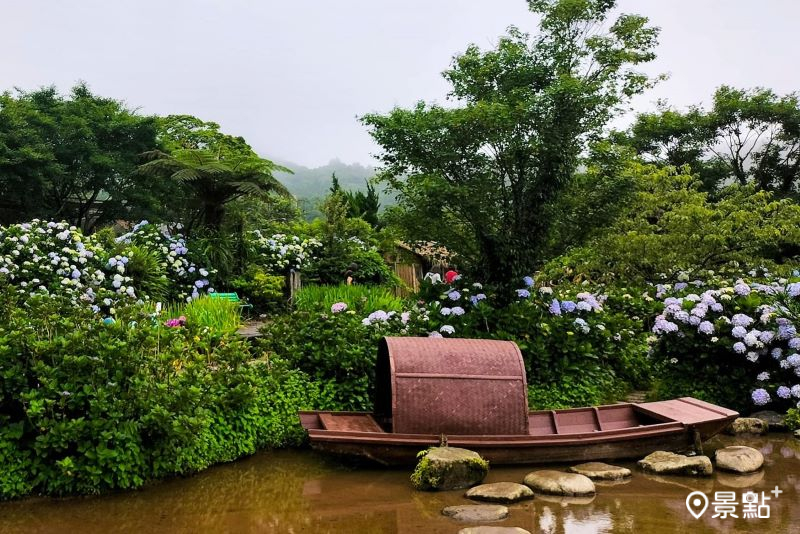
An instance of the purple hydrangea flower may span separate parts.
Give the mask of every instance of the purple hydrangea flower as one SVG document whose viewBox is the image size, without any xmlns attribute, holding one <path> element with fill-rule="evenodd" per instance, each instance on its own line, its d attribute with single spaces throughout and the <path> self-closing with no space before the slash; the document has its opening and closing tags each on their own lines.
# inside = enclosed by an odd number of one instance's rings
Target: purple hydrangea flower
<svg viewBox="0 0 800 534">
<path fill-rule="evenodd" d="M 719 313 L 723 311 L 723 307 L 721 303 L 714 303 L 710 305 L 710 309 L 715 312 Z"/>
<path fill-rule="evenodd" d="M 561 311 L 561 307 L 559 302 L 557 299 L 553 299 L 548 309 L 551 314 L 553 315 L 560 316 L 562 312 Z"/>
<path fill-rule="evenodd" d="M 464 315 L 465 311 L 462 307 L 458 306 L 456 306 L 451 309 L 452 315 L 457 316 L 459 316 Z"/>
<path fill-rule="evenodd" d="M 456 290 L 452 290 L 454 291 L 450 291 L 447 295 L 450 300 L 455 301 L 459 300 L 461 296 L 460 292 Z"/>
<path fill-rule="evenodd" d="M 439 328 L 440 332 L 450 335 L 454 334 L 455 330 L 454 326 L 448 325 L 444 325 Z"/>
<path fill-rule="evenodd" d="M 344 311 L 347 310 L 347 304 L 343 302 L 337 302 L 331 306 L 331 312 L 334 313 L 339 313 Z"/>
<path fill-rule="evenodd" d="M 451 308 L 447 307 L 443 307 L 440 311 L 440 314 L 444 316 L 449 316 L 452 312 Z"/>
<path fill-rule="evenodd" d="M 791 389 L 785 386 L 779 386 L 776 392 L 777 396 L 783 399 L 789 399 L 791 396 Z"/>
<path fill-rule="evenodd" d="M 576 308 L 576 306 L 575 302 L 568 300 L 566 300 L 561 302 L 561 308 L 564 312 L 569 313 L 573 312 Z"/>
<path fill-rule="evenodd" d="M 735 314 L 731 319 L 731 321 L 734 326 L 738 326 L 747 327 L 754 322 L 754 319 L 744 314 Z"/>
<path fill-rule="evenodd" d="M 783 349 L 775 347 L 771 352 L 771 356 L 776 360 L 781 358 L 782 354 L 782 350 Z"/>
<path fill-rule="evenodd" d="M 656 318 L 652 331 L 657 334 L 664 334 L 676 332 L 679 330 L 678 326 L 676 323 L 666 320 L 662 315 Z"/>
<path fill-rule="evenodd" d="M 689 313 L 683 310 L 680 310 L 674 314 L 674 318 L 679 321 L 685 323 L 689 322 Z"/>
<path fill-rule="evenodd" d="M 743 354 L 747 352 L 747 348 L 745 344 L 741 342 L 738 342 L 733 345 L 733 349 L 736 353 Z"/>
<path fill-rule="evenodd" d="M 534 283 L 534 282 L 533 278 L 529 276 L 525 276 L 523 279 L 523 281 L 526 287 L 532 287 Z"/>
<path fill-rule="evenodd" d="M 714 325 L 709 321 L 702 321 L 698 326 L 698 332 L 708 335 L 714 334 Z"/>
<path fill-rule="evenodd" d="M 689 324 L 693 326 L 697 326 L 703 321 L 700 317 L 693 315 L 689 317 Z"/>
<path fill-rule="evenodd" d="M 771 375 L 767 372 L 762 372 L 757 375 L 757 380 L 760 381 L 765 381 L 769 380 L 770 376 Z"/>
<path fill-rule="evenodd" d="M 526 298 L 530 297 L 530 292 L 526 289 L 518 289 L 516 290 L 518 298 Z"/>
<path fill-rule="evenodd" d="M 688 286 L 688 284 L 684 282 L 677 282 L 674 286 L 675 291 L 681 291 L 687 288 Z"/>
<path fill-rule="evenodd" d="M 796 329 L 791 323 L 785 322 L 783 324 L 779 324 L 778 333 L 778 338 L 783 340 L 790 339 L 795 337 L 797 333 Z"/>
<path fill-rule="evenodd" d="M 800 338 L 794 338 L 790 339 L 788 343 L 789 348 L 793 349 L 795 350 L 800 349 Z"/>
<path fill-rule="evenodd" d="M 764 388 L 759 388 L 752 392 L 752 399 L 755 405 L 762 406 L 767 404 L 772 400 L 769 394 Z"/>
<path fill-rule="evenodd" d="M 592 311 L 592 307 L 589 303 L 584 301 L 581 301 L 577 303 L 576 308 L 580 311 L 584 311 L 589 312 L 587 311 Z"/>
<path fill-rule="evenodd" d="M 792 386 L 790 391 L 791 391 L 792 396 L 796 398 L 800 398 L 800 384 L 797 384 Z"/>
<path fill-rule="evenodd" d="M 762 343 L 767 344 L 771 343 L 773 340 L 775 335 L 774 332 L 770 331 L 762 331 L 759 335 L 759 339 Z"/>
<path fill-rule="evenodd" d="M 786 362 L 793 367 L 797 367 L 800 366 L 800 354 L 792 354 L 786 358 Z"/>
<path fill-rule="evenodd" d="M 740 281 L 734 287 L 734 291 L 737 295 L 742 296 L 747 296 L 750 294 L 751 290 L 750 286 Z"/>
<path fill-rule="evenodd" d="M 788 296 L 792 297 L 796 297 L 800 296 L 800 283 L 796 282 L 788 285 L 786 289 Z"/>
</svg>

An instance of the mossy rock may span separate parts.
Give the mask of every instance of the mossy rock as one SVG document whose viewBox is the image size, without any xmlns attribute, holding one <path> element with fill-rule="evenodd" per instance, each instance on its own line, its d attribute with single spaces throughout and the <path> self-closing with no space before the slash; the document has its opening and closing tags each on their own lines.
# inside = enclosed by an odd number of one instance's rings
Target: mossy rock
<svg viewBox="0 0 800 534">
<path fill-rule="evenodd" d="M 470 487 L 481 482 L 488 473 L 489 465 L 478 453 L 466 449 L 450 447 L 435 447 L 421 452 L 418 456 L 418 463 L 411 477 L 412 484 L 415 489 L 428 491 L 461 489 Z"/>
</svg>

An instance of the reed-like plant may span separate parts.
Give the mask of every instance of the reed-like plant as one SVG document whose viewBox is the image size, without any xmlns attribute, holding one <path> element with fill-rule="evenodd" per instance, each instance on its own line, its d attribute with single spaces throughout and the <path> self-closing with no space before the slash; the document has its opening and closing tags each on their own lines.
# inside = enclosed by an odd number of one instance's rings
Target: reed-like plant
<svg viewBox="0 0 800 534">
<path fill-rule="evenodd" d="M 225 299 L 202 296 L 184 305 L 182 315 L 186 317 L 187 326 L 194 328 L 208 327 L 217 332 L 233 332 L 239 329 L 241 325 L 241 312 L 239 304 Z"/>
</svg>

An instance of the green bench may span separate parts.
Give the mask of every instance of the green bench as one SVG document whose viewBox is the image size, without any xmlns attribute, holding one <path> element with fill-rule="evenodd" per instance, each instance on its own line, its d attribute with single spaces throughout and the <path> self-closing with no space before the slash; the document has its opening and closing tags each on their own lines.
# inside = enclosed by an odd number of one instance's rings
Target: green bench
<svg viewBox="0 0 800 534">
<path fill-rule="evenodd" d="M 208 293 L 209 298 L 221 299 L 226 300 L 233 302 L 238 303 L 241 308 L 252 308 L 253 305 L 241 300 L 237 293 L 234 292 L 230 293 L 226 293 L 214 292 L 212 293 Z"/>
</svg>

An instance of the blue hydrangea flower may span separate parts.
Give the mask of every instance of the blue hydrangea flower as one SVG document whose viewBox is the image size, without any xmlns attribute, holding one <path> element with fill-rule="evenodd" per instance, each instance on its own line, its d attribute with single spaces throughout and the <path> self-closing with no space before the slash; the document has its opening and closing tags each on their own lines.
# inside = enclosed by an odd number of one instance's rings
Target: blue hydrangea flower
<svg viewBox="0 0 800 534">
<path fill-rule="evenodd" d="M 454 334 L 455 330 L 454 326 L 448 325 L 444 325 L 440 327 L 439 331 L 443 333 L 451 335 Z"/>
<path fill-rule="evenodd" d="M 800 338 L 794 338 L 790 339 L 788 343 L 789 348 L 796 350 L 800 349 Z"/>
<path fill-rule="evenodd" d="M 769 380 L 770 376 L 771 375 L 767 372 L 762 372 L 757 375 L 757 380 L 760 381 L 765 381 Z"/>
<path fill-rule="evenodd" d="M 791 389 L 785 386 L 779 386 L 776 392 L 777 396 L 783 399 L 787 399 L 791 398 Z"/>
<path fill-rule="evenodd" d="M 752 396 L 753 403 L 757 405 L 762 406 L 767 404 L 772 400 L 769 394 L 764 388 L 760 388 L 753 391 Z"/>
<path fill-rule="evenodd" d="M 553 315 L 560 316 L 562 312 L 561 311 L 561 307 L 559 302 L 557 299 L 553 299 L 548 309 L 551 314 Z"/>
<path fill-rule="evenodd" d="M 786 289 L 787 294 L 791 297 L 796 297 L 800 296 L 800 283 L 796 282 L 788 285 Z"/>
<path fill-rule="evenodd" d="M 576 310 L 576 306 L 575 302 L 569 300 L 565 300 L 561 302 L 561 308 L 563 312 L 570 313 Z"/>
<path fill-rule="evenodd" d="M 781 358 L 782 354 L 782 350 L 783 349 L 775 347 L 771 352 L 771 356 L 776 360 Z"/>
<path fill-rule="evenodd" d="M 526 289 L 518 289 L 516 290 L 518 298 L 526 298 L 530 297 L 530 292 Z"/>
<path fill-rule="evenodd" d="M 701 323 L 702 319 L 701 318 L 694 315 L 693 315 L 689 317 L 689 324 L 693 326 L 697 326 Z"/>
<path fill-rule="evenodd" d="M 762 343 L 767 344 L 771 343 L 773 340 L 775 335 L 774 332 L 766 330 L 767 331 L 762 331 L 759 335 L 759 339 Z"/>
<path fill-rule="evenodd" d="M 677 311 L 674 315 L 674 318 L 679 321 L 684 323 L 688 323 L 690 317 L 689 313 L 684 310 L 679 310 L 681 311 Z"/>
<path fill-rule="evenodd" d="M 800 384 L 796 384 L 791 387 L 791 392 L 792 396 L 796 398 L 800 398 Z"/>
<path fill-rule="evenodd" d="M 451 308 L 447 307 L 443 307 L 440 311 L 440 314 L 444 316 L 449 316 L 452 312 Z"/>
<path fill-rule="evenodd" d="M 745 344 L 741 342 L 738 342 L 733 345 L 733 349 L 736 353 L 743 354 L 747 352 L 747 348 Z"/>
<path fill-rule="evenodd" d="M 800 366 L 800 354 L 792 354 L 786 358 L 787 363 L 792 366 L 796 367 Z"/>
<path fill-rule="evenodd" d="M 684 282 L 677 282 L 674 286 L 674 288 L 676 291 L 680 291 L 686 289 L 688 286 L 688 284 Z"/>
<path fill-rule="evenodd" d="M 529 276 L 525 276 L 523 279 L 523 281 L 526 287 L 532 287 L 534 283 L 534 282 L 533 278 Z"/>
<path fill-rule="evenodd" d="M 450 300 L 455 301 L 459 300 L 461 296 L 460 292 L 456 290 L 452 290 L 454 291 L 450 291 L 447 295 Z"/>
<path fill-rule="evenodd" d="M 464 315 L 465 311 L 462 307 L 458 306 L 454 306 L 451 310 L 452 315 L 457 316 L 459 316 Z"/>
<path fill-rule="evenodd" d="M 739 339 L 744 338 L 747 334 L 747 329 L 741 326 L 736 326 L 732 329 L 731 334 L 732 336 Z"/>
<path fill-rule="evenodd" d="M 719 313 L 723 311 L 723 306 L 722 304 L 717 302 L 710 305 L 710 309 L 715 312 Z"/>
</svg>

